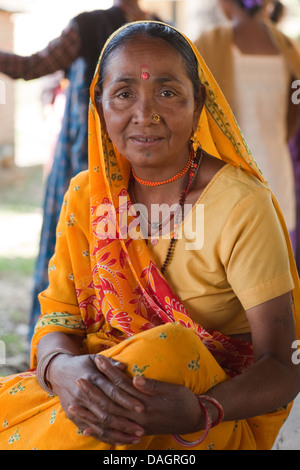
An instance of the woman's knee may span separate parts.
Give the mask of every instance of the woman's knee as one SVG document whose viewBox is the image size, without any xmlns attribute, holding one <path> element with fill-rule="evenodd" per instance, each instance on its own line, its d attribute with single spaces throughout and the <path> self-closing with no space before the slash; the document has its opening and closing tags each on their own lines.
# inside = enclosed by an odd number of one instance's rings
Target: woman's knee
<svg viewBox="0 0 300 470">
<path fill-rule="evenodd" d="M 214 380 L 214 370 L 218 365 L 200 339 L 195 333 L 193 329 L 189 329 L 182 326 L 178 323 L 168 323 L 151 329 L 136 335 L 127 340 L 120 346 L 119 351 L 115 350 L 114 359 L 124 362 L 127 366 L 128 373 L 132 376 L 139 375 L 163 381 L 181 384 L 193 389 L 200 383 L 206 384 L 207 383 L 212 384 Z"/>
</svg>

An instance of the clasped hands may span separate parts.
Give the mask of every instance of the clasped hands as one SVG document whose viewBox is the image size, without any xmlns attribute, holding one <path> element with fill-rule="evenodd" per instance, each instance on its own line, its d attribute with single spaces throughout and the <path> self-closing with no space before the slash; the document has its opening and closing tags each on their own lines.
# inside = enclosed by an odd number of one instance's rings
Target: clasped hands
<svg viewBox="0 0 300 470">
<path fill-rule="evenodd" d="M 139 444 L 142 435 L 184 434 L 198 431 L 204 427 L 204 418 L 196 397 L 192 391 L 185 386 L 163 382 L 138 376 L 131 378 L 126 373 L 126 365 L 100 355 L 68 356 L 62 354 L 57 356 L 50 364 L 48 376 L 54 392 L 59 396 L 61 404 L 68 418 L 74 422 L 76 426 L 83 431 L 85 436 L 91 436 L 103 442 L 113 445 Z"/>
</svg>

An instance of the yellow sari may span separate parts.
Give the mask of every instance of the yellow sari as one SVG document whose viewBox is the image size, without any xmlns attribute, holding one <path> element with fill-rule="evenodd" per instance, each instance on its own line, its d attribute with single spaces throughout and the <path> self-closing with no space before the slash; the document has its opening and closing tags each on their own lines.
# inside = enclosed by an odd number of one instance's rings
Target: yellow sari
<svg viewBox="0 0 300 470">
<path fill-rule="evenodd" d="M 89 171 L 80 174 L 72 180 L 62 210 L 57 230 L 56 252 L 49 265 L 49 288 L 40 295 L 42 314 L 36 326 L 31 349 L 31 371 L 0 379 L 0 449 L 87 449 L 106 450 L 115 448 L 84 435 L 65 415 L 57 396 L 49 396 L 38 384 L 35 371 L 37 344 L 43 336 L 54 331 L 78 335 L 84 338 L 84 353 L 100 353 L 125 363 L 130 376 L 140 375 L 187 386 L 196 393 L 203 393 L 215 385 L 243 371 L 253 363 L 252 345 L 225 336 L 219 332 L 206 330 L 192 320 L 180 301 L 172 291 L 150 255 L 144 239 L 131 239 L 124 230 L 123 216 L 133 221 L 130 211 L 131 203 L 127 191 L 130 174 L 130 165 L 117 151 L 108 137 L 103 131 L 94 100 L 94 92 L 101 63 L 101 57 L 91 88 L 91 98 L 89 114 Z M 207 98 L 200 119 L 197 133 L 199 142 L 206 151 L 233 165 L 240 167 L 264 181 L 249 151 L 228 105 L 217 84 L 193 44 L 188 40 L 198 60 L 200 81 L 206 86 Z M 192 450 L 211 449 L 229 450 L 248 449 L 270 449 L 289 411 L 284 409 L 251 419 L 232 422 L 223 422 L 211 430 L 208 436 Z M 171 435 L 142 437 L 140 444 L 116 448 L 149 450 L 184 449 Z M 285 234 L 295 288 L 293 292 L 295 318 L 299 337 L 299 284 L 290 241 L 279 207 L 274 198 L 274 203 Z M 116 237 L 102 238 L 103 227 L 110 223 L 116 230 Z M 189 441 L 195 441 L 202 435 L 202 431 L 184 437 Z M 105 214 L 98 210 L 105 205 Z"/>
</svg>

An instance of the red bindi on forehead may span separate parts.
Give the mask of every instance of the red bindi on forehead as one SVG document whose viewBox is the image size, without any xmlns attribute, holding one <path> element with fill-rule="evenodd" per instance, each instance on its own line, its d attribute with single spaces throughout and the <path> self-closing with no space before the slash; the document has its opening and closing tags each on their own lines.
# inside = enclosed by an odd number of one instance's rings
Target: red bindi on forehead
<svg viewBox="0 0 300 470">
<path fill-rule="evenodd" d="M 146 80 L 148 80 L 150 78 L 149 67 L 147 64 L 142 64 L 140 68 L 141 69 L 141 73 L 140 75 L 141 79 Z"/>
</svg>

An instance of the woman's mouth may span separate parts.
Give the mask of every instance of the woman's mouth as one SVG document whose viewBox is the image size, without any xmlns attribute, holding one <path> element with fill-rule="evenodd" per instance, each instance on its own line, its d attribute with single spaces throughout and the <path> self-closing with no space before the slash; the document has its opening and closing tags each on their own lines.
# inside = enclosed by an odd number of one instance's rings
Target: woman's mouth
<svg viewBox="0 0 300 470">
<path fill-rule="evenodd" d="M 138 145 L 142 145 L 143 146 L 148 145 L 146 146 L 153 145 L 154 145 L 162 141 L 162 137 L 154 136 L 141 136 L 137 135 L 139 136 L 133 136 L 130 138 L 132 142 Z"/>
</svg>

